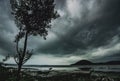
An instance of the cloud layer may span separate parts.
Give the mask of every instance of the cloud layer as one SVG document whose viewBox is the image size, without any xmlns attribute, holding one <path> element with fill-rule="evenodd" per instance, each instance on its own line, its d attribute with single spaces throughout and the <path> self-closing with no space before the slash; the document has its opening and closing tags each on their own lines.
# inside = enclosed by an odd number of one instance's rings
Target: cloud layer
<svg viewBox="0 0 120 81">
<path fill-rule="evenodd" d="M 44 56 L 50 55 L 49 60 L 55 58 L 59 59 L 64 57 L 64 61 L 66 61 L 67 62 L 62 64 L 66 64 L 72 63 L 78 60 L 84 59 L 88 59 L 94 61 L 101 61 L 102 58 L 104 62 L 105 61 L 113 59 L 111 60 L 116 60 L 120 58 L 119 48 L 120 48 L 120 20 L 120 10 L 119 12 L 120 4 L 120 0 L 55 0 L 56 6 L 56 8 L 61 17 L 57 19 L 52 22 L 52 29 L 49 30 L 49 35 L 47 36 L 47 40 L 43 40 L 40 36 L 34 37 L 29 37 L 29 39 L 28 43 L 29 47 L 28 48 L 32 49 L 33 47 L 35 55 L 39 55 L 38 54 L 42 56 L 42 58 L 46 59 L 48 58 Z M 0 53 L 2 55 L 6 55 L 6 53 L 14 53 L 14 42 L 13 44 L 14 37 L 17 32 L 16 26 L 14 23 L 13 17 L 10 13 L 10 7 L 9 2 L 2 0 L 0 2 Z M 62 61 L 55 61 L 56 63 L 61 64 L 63 60 L 63 59 L 60 60 Z"/>
</svg>

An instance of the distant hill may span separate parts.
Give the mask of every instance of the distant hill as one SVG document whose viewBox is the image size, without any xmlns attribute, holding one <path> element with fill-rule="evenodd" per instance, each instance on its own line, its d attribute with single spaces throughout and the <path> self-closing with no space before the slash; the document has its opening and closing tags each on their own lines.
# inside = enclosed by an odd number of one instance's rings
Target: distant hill
<svg viewBox="0 0 120 81">
<path fill-rule="evenodd" d="M 81 60 L 73 64 L 70 65 L 120 65 L 120 61 L 114 61 L 102 62 L 94 63 L 90 61 L 86 60 Z"/>
<path fill-rule="evenodd" d="M 80 61 L 79 61 L 71 65 L 92 65 L 93 63 L 87 60 L 82 60 Z"/>
</svg>

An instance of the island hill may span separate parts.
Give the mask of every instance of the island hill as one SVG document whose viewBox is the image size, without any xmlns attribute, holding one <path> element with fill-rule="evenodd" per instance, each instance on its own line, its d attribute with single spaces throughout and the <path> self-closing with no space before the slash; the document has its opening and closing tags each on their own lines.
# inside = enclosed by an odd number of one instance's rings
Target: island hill
<svg viewBox="0 0 120 81">
<path fill-rule="evenodd" d="M 77 65 L 120 65 L 120 61 L 114 61 L 102 62 L 94 63 L 90 61 L 86 60 L 81 60 L 73 64 L 71 64 L 72 66 Z"/>
</svg>

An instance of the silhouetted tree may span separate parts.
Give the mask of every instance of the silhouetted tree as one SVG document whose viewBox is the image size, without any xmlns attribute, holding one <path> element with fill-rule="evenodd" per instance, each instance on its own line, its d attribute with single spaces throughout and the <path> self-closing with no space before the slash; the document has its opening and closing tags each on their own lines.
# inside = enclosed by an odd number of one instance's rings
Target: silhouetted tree
<svg viewBox="0 0 120 81">
<path fill-rule="evenodd" d="M 17 62 L 18 68 L 18 81 L 20 78 L 20 74 L 22 66 L 31 56 L 32 55 L 32 51 L 28 50 L 27 49 L 27 42 L 28 36 L 32 35 L 34 36 L 39 35 L 43 37 L 45 39 L 48 34 L 48 30 L 47 29 L 51 27 L 51 23 L 50 25 L 52 19 L 55 19 L 60 16 L 57 13 L 57 11 L 55 11 L 55 7 L 54 0 L 10 0 L 11 5 L 12 9 L 12 13 L 14 16 L 15 17 L 15 21 L 19 30 L 19 33 L 17 34 L 15 38 L 16 48 L 17 53 L 15 57 L 14 57 L 16 64 Z M 23 37 L 24 39 L 24 44 L 23 48 L 20 48 L 19 46 L 19 42 Z"/>
</svg>

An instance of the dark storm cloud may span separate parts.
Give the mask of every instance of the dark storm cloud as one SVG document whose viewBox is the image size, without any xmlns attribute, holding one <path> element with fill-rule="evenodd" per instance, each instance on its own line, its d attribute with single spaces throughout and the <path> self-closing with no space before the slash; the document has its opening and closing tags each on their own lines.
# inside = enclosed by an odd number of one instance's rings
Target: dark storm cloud
<svg viewBox="0 0 120 81">
<path fill-rule="evenodd" d="M 120 53 L 114 53 L 113 55 L 109 55 L 95 59 L 97 58 L 92 59 L 94 58 L 89 59 L 92 61 L 95 62 L 103 62 L 112 61 L 110 60 L 116 61 L 120 59 Z M 102 59 L 102 60 L 101 61 L 101 59 Z"/>
<path fill-rule="evenodd" d="M 49 31 L 49 35 L 47 36 L 47 40 L 42 40 L 42 38 L 37 38 L 30 37 L 28 43 L 29 47 L 35 49 L 34 53 L 37 54 L 47 54 L 55 56 L 63 56 L 61 57 L 67 56 L 71 57 L 72 56 L 77 56 L 75 57 L 77 60 L 77 57 L 82 57 L 87 59 L 96 58 L 95 60 L 104 58 L 105 56 L 106 60 L 107 60 L 114 55 L 114 58 L 120 57 L 119 51 L 118 51 L 120 40 L 120 13 L 120 9 L 119 11 L 120 5 L 120 0 L 55 0 L 56 6 L 56 8 L 61 16 L 61 17 L 52 22 L 52 26 L 53 25 L 51 30 Z M 14 52 L 14 46 L 13 41 L 17 31 L 16 27 L 13 21 L 13 19 L 10 13 L 10 9 L 9 0 L 8 2 L 4 0 L 0 0 L 0 48 L 1 54 L 3 53 Z M 111 44 L 111 40 L 112 41 L 117 39 L 116 43 Z M 104 53 L 98 50 L 101 49 L 105 52 Z M 98 55 L 103 54 L 103 57 Z M 114 46 L 114 48 L 110 47 Z"/>
<path fill-rule="evenodd" d="M 102 11 L 101 16 L 99 19 L 95 20 L 95 22 L 97 26 L 98 30 L 99 29 L 98 33 L 91 42 L 93 45 L 93 43 L 97 45 L 95 46 L 97 46 L 101 45 L 106 44 L 107 40 L 110 40 L 110 38 L 118 34 L 119 34 L 118 27 L 119 29 L 120 24 L 119 20 L 120 22 L 120 13 L 119 9 L 120 5 L 119 6 L 120 2 L 119 0 L 112 1 L 114 0 L 108 0 L 110 1 L 106 0 L 105 3 L 104 7 L 103 5 L 103 10 L 100 11 Z"/>
<path fill-rule="evenodd" d="M 16 28 L 14 28 L 14 23 L 11 19 L 10 14 L 10 8 L 7 0 L 6 1 L 4 0 L 0 0 L 0 54 L 3 55 L 11 54 L 12 56 L 14 53 L 14 46 L 13 42 L 14 38 L 13 37 L 15 36 L 15 32 Z"/>
<path fill-rule="evenodd" d="M 83 50 L 84 51 L 92 47 L 91 49 L 98 48 L 101 46 L 107 45 L 111 41 L 114 36 L 118 35 L 120 31 L 118 30 L 120 27 L 120 10 L 119 12 L 120 4 L 119 6 L 120 2 L 119 0 L 99 0 L 93 0 L 95 1 L 92 9 L 90 11 L 87 7 L 86 9 L 87 3 L 88 5 L 90 1 L 88 0 L 79 0 L 83 3 L 79 5 L 85 4 L 82 7 L 83 9 L 80 14 L 82 16 L 79 20 L 79 18 L 71 18 L 71 15 L 65 15 L 66 19 L 62 19 L 56 23 L 58 24 L 54 25 L 58 27 L 63 28 L 60 26 L 65 26 L 63 25 L 61 24 L 65 22 L 67 23 L 66 27 L 67 25 L 66 30 L 64 27 L 63 30 L 59 30 L 59 28 L 58 28 L 57 32 L 56 30 L 53 29 L 53 31 L 55 31 L 55 33 L 60 39 L 57 41 L 47 45 L 42 48 L 38 49 L 39 52 L 50 54 L 56 54 L 61 55 L 72 54 L 78 50 L 79 49 L 80 49 L 79 54 L 84 54 Z M 71 28 L 71 21 L 74 25 Z M 62 33 L 64 34 L 59 34 Z M 89 16 L 90 14 L 90 18 Z M 74 10 L 73 11 L 74 13 Z"/>
<path fill-rule="evenodd" d="M 2 55 L 6 55 L 10 54 L 13 55 L 14 51 L 14 47 L 12 43 L 13 42 L 10 42 L 9 40 L 5 40 L 10 38 L 4 38 L 5 36 L 4 34 L 4 37 L 0 35 L 0 39 L 1 37 L 0 42 L 0 50 L 2 50 L 0 53 Z"/>
</svg>

